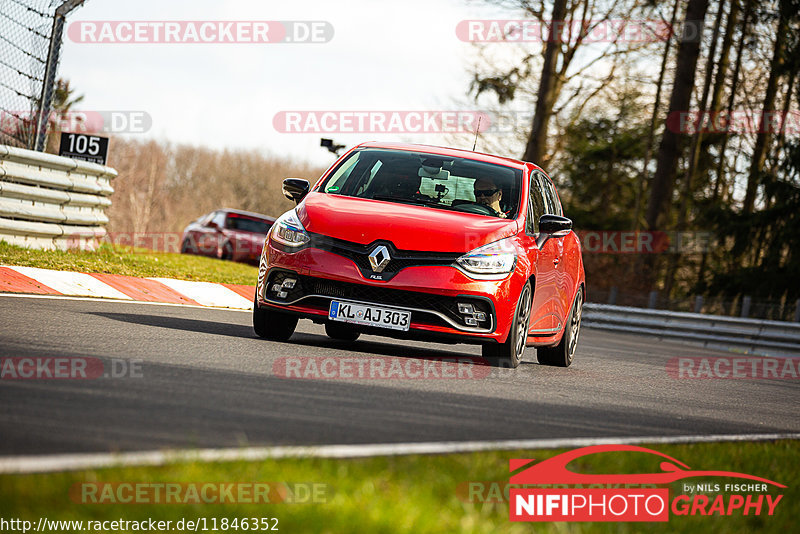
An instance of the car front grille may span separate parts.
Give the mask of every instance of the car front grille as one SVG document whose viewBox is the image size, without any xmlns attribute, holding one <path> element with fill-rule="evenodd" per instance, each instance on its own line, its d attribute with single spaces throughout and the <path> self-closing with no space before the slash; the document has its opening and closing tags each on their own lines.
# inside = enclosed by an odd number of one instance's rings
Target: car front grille
<svg viewBox="0 0 800 534">
<path fill-rule="evenodd" d="M 370 277 L 374 272 L 369 260 L 369 255 L 380 245 L 386 246 L 391 259 L 381 272 L 380 279 L 385 281 L 390 279 L 397 273 L 405 268 L 415 266 L 450 266 L 463 254 L 450 254 L 434 252 L 398 250 L 390 241 L 378 241 L 365 245 L 337 239 L 317 234 L 311 234 L 311 246 L 348 258 L 354 262 L 366 277 Z"/>
</svg>

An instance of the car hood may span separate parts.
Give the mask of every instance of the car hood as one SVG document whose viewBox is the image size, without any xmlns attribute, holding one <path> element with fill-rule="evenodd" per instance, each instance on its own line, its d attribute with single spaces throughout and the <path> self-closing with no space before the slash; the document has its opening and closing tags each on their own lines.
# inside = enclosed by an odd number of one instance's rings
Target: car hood
<svg viewBox="0 0 800 534">
<path fill-rule="evenodd" d="M 465 253 L 479 246 L 513 235 L 517 232 L 517 225 L 515 221 L 426 207 L 313 192 L 309 194 L 296 210 L 306 231 L 361 244 L 369 244 L 378 240 L 390 241 L 400 250 L 429 251 L 452 253 Z"/>
</svg>

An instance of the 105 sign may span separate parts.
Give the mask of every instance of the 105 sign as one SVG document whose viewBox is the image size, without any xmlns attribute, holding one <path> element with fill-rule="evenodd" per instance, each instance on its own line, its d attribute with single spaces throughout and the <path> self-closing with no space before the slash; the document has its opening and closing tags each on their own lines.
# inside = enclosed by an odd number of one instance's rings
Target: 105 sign
<svg viewBox="0 0 800 534">
<path fill-rule="evenodd" d="M 105 165 L 107 159 L 109 138 L 93 135 L 75 133 L 61 132 L 59 155 L 72 158 L 96 163 L 101 165 Z"/>
</svg>

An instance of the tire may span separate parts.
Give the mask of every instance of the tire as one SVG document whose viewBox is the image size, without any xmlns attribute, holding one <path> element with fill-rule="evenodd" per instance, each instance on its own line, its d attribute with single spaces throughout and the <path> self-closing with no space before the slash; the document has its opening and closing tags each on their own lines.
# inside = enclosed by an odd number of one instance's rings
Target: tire
<svg viewBox="0 0 800 534">
<path fill-rule="evenodd" d="M 265 308 L 259 308 L 257 300 L 254 302 L 253 319 L 253 324 L 255 332 L 259 337 L 274 341 L 286 341 L 291 337 L 295 330 L 298 321 L 298 317 L 293 315 L 283 313 Z"/>
<path fill-rule="evenodd" d="M 537 358 L 540 364 L 552 366 L 567 367 L 572 363 L 577 345 L 579 335 L 583 301 L 583 289 L 579 288 L 568 319 L 561 341 L 554 347 L 547 347 L 537 348 Z"/>
<path fill-rule="evenodd" d="M 193 247 L 190 247 L 188 239 L 184 239 L 181 244 L 180 251 L 180 253 L 187 254 L 191 254 L 195 253 L 190 249 Z"/>
<path fill-rule="evenodd" d="M 325 322 L 325 331 L 328 337 L 337 340 L 352 342 L 356 340 L 360 337 L 360 333 L 357 329 L 350 325 L 341 323 Z"/>
<path fill-rule="evenodd" d="M 506 342 L 499 344 L 488 344 L 482 346 L 482 355 L 492 366 L 517 368 L 523 359 L 526 346 L 532 303 L 532 291 L 530 282 L 526 282 L 520 294 L 509 334 Z"/>
</svg>

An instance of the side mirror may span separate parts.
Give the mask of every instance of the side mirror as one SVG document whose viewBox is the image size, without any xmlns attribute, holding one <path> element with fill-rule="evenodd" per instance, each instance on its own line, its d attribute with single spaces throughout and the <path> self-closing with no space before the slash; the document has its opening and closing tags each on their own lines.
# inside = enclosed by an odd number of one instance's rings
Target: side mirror
<svg viewBox="0 0 800 534">
<path fill-rule="evenodd" d="M 283 182 L 282 190 L 285 197 L 290 200 L 294 200 L 297 204 L 307 195 L 310 189 L 310 185 L 307 180 L 298 178 L 286 178 Z"/>
<path fill-rule="evenodd" d="M 544 214 L 539 221 L 539 236 L 537 239 L 537 245 L 540 249 L 548 239 L 563 237 L 569 234 L 572 229 L 572 221 L 568 218 L 561 216 L 549 214 Z"/>
<path fill-rule="evenodd" d="M 539 225 L 540 232 L 551 234 L 551 237 L 562 237 L 568 234 L 572 228 L 572 221 L 565 217 L 556 215 L 546 214 L 540 218 Z"/>
<path fill-rule="evenodd" d="M 206 224 L 207 227 L 217 229 L 219 228 L 219 226 L 214 220 L 210 221 Z"/>
</svg>

